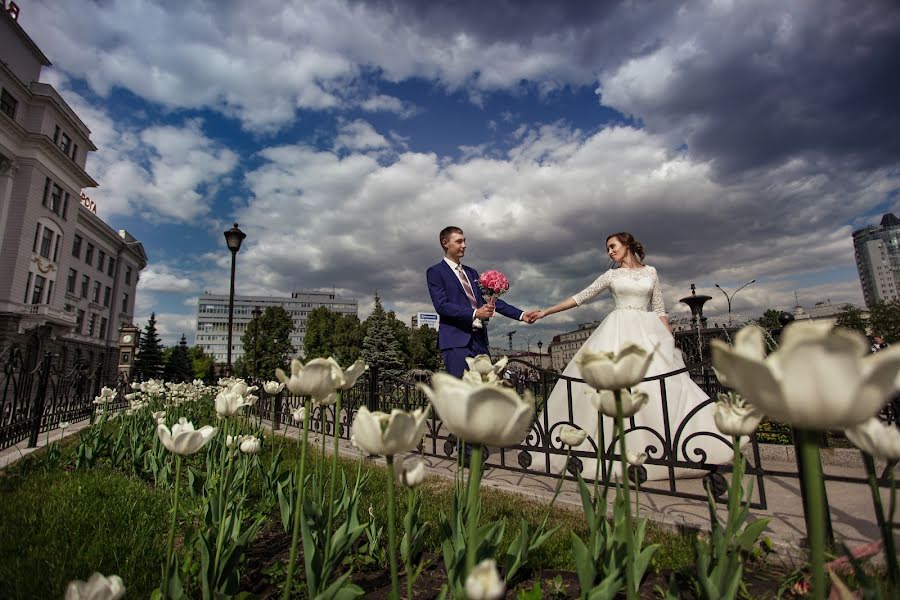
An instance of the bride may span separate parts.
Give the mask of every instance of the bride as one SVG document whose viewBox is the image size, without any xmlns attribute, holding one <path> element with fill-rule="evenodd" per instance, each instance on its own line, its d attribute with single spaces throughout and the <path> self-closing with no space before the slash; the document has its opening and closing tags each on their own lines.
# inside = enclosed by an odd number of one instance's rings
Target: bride
<svg viewBox="0 0 900 600">
<path fill-rule="evenodd" d="M 654 354 L 646 378 L 682 369 L 685 365 L 680 351 L 676 349 L 666 314 L 655 267 L 642 264 L 644 248 L 629 232 L 611 234 L 606 240 L 608 256 L 620 266 L 605 272 L 583 291 L 535 314 L 536 319 L 579 306 L 607 289 L 611 291 L 616 307 L 600 324 L 563 371 L 563 375 L 581 379 L 577 359 L 584 350 L 616 352 L 629 343 L 635 344 Z M 707 395 L 692 381 L 687 373 L 665 378 L 666 403 L 669 419 L 665 419 L 659 380 L 640 383 L 636 388 L 649 394 L 649 402 L 625 423 L 627 449 L 646 453 L 651 460 L 666 458 L 666 429 L 676 460 L 696 463 L 702 461 L 711 465 L 728 462 L 733 456 L 733 449 L 723 441 L 714 423 L 710 403 L 691 415 L 694 409 L 708 400 Z M 572 402 L 568 403 L 568 381 L 560 378 L 546 402 L 551 447 L 560 447 L 558 440 L 559 428 L 566 424 L 574 425 L 586 431 L 597 445 L 601 444 L 598 432 L 598 413 L 591 400 L 594 390 L 585 384 L 571 382 Z M 648 464 L 644 465 L 650 480 L 668 479 L 668 466 Z M 605 452 L 613 443 L 613 418 L 603 417 L 603 443 Z M 596 471 L 596 459 L 579 456 L 584 478 L 593 478 Z M 675 468 L 675 477 L 703 476 L 704 470 Z M 565 466 L 565 455 L 551 455 L 551 468 L 558 472 Z M 574 449 L 594 453 L 590 438 Z"/>
</svg>

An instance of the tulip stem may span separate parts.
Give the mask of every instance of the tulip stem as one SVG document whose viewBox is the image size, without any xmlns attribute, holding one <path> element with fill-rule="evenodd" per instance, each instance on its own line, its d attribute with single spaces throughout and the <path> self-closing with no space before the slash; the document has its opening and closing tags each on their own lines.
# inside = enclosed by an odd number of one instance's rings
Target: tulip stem
<svg viewBox="0 0 900 600">
<path fill-rule="evenodd" d="M 289 600 L 291 593 L 297 554 L 297 545 L 300 528 L 300 523 L 304 513 L 303 506 L 304 501 L 306 453 L 307 448 L 310 410 L 304 405 L 308 410 L 304 410 L 303 429 L 298 479 L 295 483 L 297 487 L 296 496 L 296 504 L 294 508 L 291 548 L 282 600 Z"/>
<path fill-rule="evenodd" d="M 171 564 L 174 560 L 174 538 L 177 519 L 179 499 L 180 481 L 182 459 L 181 455 L 176 455 L 176 470 L 174 499 L 173 514 L 167 540 L 167 552 L 163 578 L 160 590 L 163 598 L 168 598 L 168 585 Z"/>
<path fill-rule="evenodd" d="M 547 507 L 539 529 L 537 531 L 536 537 L 539 537 L 540 533 L 544 530 L 549 519 L 551 510 L 561 491 L 561 489 L 564 479 L 565 472 L 572 453 L 572 447 L 568 446 L 565 465 L 560 473 L 560 476 L 557 483 L 554 494 L 551 501 Z"/>
<path fill-rule="evenodd" d="M 823 486 L 822 471 L 818 446 L 820 436 L 818 432 L 801 429 L 796 429 L 800 439 L 801 460 L 805 477 L 803 483 L 806 492 L 808 521 L 809 525 L 807 535 L 810 551 L 810 565 L 812 576 L 812 595 L 815 600 L 824 600 L 826 596 L 824 563 L 825 541 L 825 519 L 822 492 Z"/>
<path fill-rule="evenodd" d="M 886 520 L 876 476 L 874 458 L 868 453 L 861 451 L 867 473 L 869 486 L 872 496 L 876 520 L 882 536 L 888 576 L 892 588 L 895 588 L 900 580 L 900 573 L 898 573 L 898 566 L 891 520 Z M 889 469 L 893 470 L 893 465 L 888 464 Z"/>
<path fill-rule="evenodd" d="M 334 500 L 337 464 L 339 447 L 338 445 L 339 437 L 339 422 L 341 407 L 341 400 L 342 392 L 338 389 L 334 412 L 335 416 L 334 421 L 333 439 L 334 443 L 331 470 L 331 476 L 329 484 L 328 505 L 328 513 L 326 533 L 326 554 L 328 553 L 331 545 L 334 510 Z"/>
<path fill-rule="evenodd" d="M 480 484 L 482 473 L 482 444 L 472 444 L 469 473 L 469 484 L 467 496 L 467 510 L 466 514 L 467 524 L 466 567 L 466 576 L 471 573 L 475 566 L 478 535 L 478 518 L 480 514 L 479 496 Z"/>
<path fill-rule="evenodd" d="M 627 551 L 626 560 L 626 596 L 629 600 L 636 597 L 635 592 L 634 571 L 633 566 L 635 550 L 634 545 L 634 532 L 632 522 L 630 499 L 630 487 L 629 483 L 626 456 L 626 446 L 624 422 L 622 411 L 622 390 L 614 390 L 616 409 L 616 423 L 620 439 L 620 461 L 621 469 L 620 474 L 625 507 L 626 547 Z"/>
<path fill-rule="evenodd" d="M 414 582 L 413 559 L 413 517 L 415 493 L 412 487 L 409 487 L 407 491 L 407 514 L 405 520 L 406 529 L 405 533 L 407 540 L 406 564 L 407 592 L 407 600 L 413 600 L 413 586 Z"/>
<path fill-rule="evenodd" d="M 392 589 L 391 598 L 395 600 L 399 598 L 399 584 L 398 569 L 396 551 L 396 532 L 395 480 L 394 457 L 390 455 L 386 457 L 388 469 L 388 545 Z"/>
</svg>

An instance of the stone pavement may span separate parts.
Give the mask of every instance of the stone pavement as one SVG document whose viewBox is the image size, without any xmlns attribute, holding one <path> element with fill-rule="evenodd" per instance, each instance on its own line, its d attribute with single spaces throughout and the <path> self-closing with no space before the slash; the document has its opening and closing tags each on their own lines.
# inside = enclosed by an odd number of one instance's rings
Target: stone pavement
<svg viewBox="0 0 900 600">
<path fill-rule="evenodd" d="M 767 517 L 771 519 L 766 534 L 772 541 L 777 555 L 771 558 L 793 565 L 801 564 L 805 556 L 803 545 L 805 534 L 804 517 L 798 478 L 767 476 L 764 483 L 768 509 L 751 509 L 751 516 L 758 518 Z M 861 484 L 840 482 L 827 482 L 826 486 L 835 538 L 838 543 L 844 542 L 852 548 L 880 538 L 875 519 L 869 487 Z M 649 492 L 642 488 L 640 495 L 641 515 L 660 525 L 674 529 L 709 531 L 708 509 L 705 502 Z M 547 502 L 551 499 L 557 482 L 555 478 L 492 467 L 485 471 L 483 481 L 485 485 L 524 496 L 538 501 Z M 827 473 L 839 476 L 863 477 L 865 470 L 853 458 L 859 454 L 854 450 L 825 450 L 823 454 L 824 469 Z M 796 472 L 790 449 L 776 448 L 764 453 L 762 463 L 764 468 L 771 471 Z M 455 459 L 424 456 L 429 474 L 451 479 L 457 467 Z M 576 482 L 565 481 L 558 500 L 559 504 L 573 510 L 582 510 Z M 0 469 L 36 450 L 26 448 L 27 440 L 0 452 Z M 678 490 L 705 495 L 700 479 L 678 481 Z M 346 458 L 357 458 L 360 453 L 345 440 L 339 442 L 339 453 Z M 65 430 L 67 437 L 89 426 L 86 419 Z M 296 439 L 299 430 L 291 426 L 286 433 L 283 429 L 277 433 Z M 881 491 L 885 509 L 889 504 L 889 490 L 884 487 Z M 49 435 L 50 441 L 61 439 L 62 430 L 54 430 Z M 668 482 L 648 482 L 644 487 L 666 487 Z M 39 440 L 39 447 L 46 445 L 48 436 L 44 433 Z M 515 464 L 514 457 L 507 456 L 507 464 Z M 725 507 L 719 505 L 719 513 L 724 517 Z M 493 464 L 498 460 L 496 454 L 489 460 Z M 370 460 L 383 463 L 381 458 Z M 756 489 L 753 500 L 758 500 Z"/>
</svg>

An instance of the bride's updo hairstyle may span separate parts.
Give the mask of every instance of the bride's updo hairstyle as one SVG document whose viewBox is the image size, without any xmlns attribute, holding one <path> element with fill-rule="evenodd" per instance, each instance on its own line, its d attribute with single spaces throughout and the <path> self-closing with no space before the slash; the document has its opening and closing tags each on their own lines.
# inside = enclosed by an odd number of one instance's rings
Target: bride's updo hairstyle
<svg viewBox="0 0 900 600">
<path fill-rule="evenodd" d="M 627 232 L 620 232 L 609 235 L 606 240 L 607 242 L 612 238 L 616 238 L 619 242 L 625 246 L 642 261 L 644 260 L 645 254 L 643 246 L 640 242 L 635 239 L 633 235 Z"/>
</svg>

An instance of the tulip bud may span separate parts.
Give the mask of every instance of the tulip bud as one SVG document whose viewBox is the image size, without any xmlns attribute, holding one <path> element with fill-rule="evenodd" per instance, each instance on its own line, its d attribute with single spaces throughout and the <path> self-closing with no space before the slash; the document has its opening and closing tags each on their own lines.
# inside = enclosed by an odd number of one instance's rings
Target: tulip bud
<svg viewBox="0 0 900 600">
<path fill-rule="evenodd" d="M 65 600 L 117 600 L 124 596 L 126 589 L 121 578 L 117 575 L 113 575 L 106 577 L 99 573 L 93 573 L 87 582 L 76 580 L 69 583 L 66 590 Z"/>
<path fill-rule="evenodd" d="M 505 590 L 505 585 L 498 573 L 494 559 L 485 559 L 472 569 L 465 582 L 465 592 L 468 600 L 497 600 L 503 597 Z"/>
<path fill-rule="evenodd" d="M 581 445 L 587 437 L 587 432 L 581 429 L 565 426 L 560 429 L 559 436 L 560 441 L 565 445 L 572 447 L 576 447 Z"/>
</svg>

